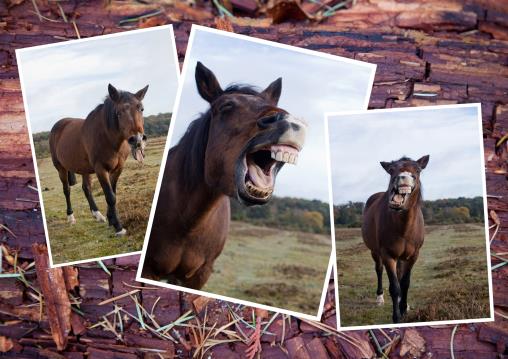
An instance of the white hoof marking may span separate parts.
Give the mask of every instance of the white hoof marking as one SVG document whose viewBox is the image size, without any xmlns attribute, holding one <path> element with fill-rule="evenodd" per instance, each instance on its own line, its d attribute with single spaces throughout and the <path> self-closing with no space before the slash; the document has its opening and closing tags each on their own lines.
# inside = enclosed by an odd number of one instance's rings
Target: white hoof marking
<svg viewBox="0 0 508 359">
<path fill-rule="evenodd" d="M 94 218 L 95 218 L 97 222 L 106 222 L 106 218 L 99 212 L 101 211 L 92 211 L 92 214 Z"/>
<path fill-rule="evenodd" d="M 126 235 L 127 232 L 125 228 L 121 228 L 123 229 L 119 231 L 114 234 L 118 237 Z"/>
<path fill-rule="evenodd" d="M 377 296 L 376 300 L 376 304 L 377 306 L 381 306 L 384 305 L 385 301 L 384 303 L 384 296 L 385 295 L 381 294 Z"/>
<path fill-rule="evenodd" d="M 70 223 L 72 225 L 76 223 L 76 222 L 75 218 L 73 214 L 71 214 L 67 216 L 67 220 L 69 224 Z"/>
</svg>

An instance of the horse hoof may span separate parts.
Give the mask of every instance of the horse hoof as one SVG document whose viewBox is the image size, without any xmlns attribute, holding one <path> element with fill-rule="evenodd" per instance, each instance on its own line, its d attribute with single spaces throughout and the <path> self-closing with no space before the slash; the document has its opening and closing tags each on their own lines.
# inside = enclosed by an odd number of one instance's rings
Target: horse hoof
<svg viewBox="0 0 508 359">
<path fill-rule="evenodd" d="M 71 214 L 67 216 L 67 222 L 71 224 L 72 225 L 76 223 L 76 222 L 75 218 L 73 214 Z"/>
<path fill-rule="evenodd" d="M 99 212 L 101 211 L 92 211 L 92 214 L 94 218 L 95 218 L 97 222 L 106 222 L 106 218 Z"/>
<path fill-rule="evenodd" d="M 381 294 L 377 296 L 376 300 L 376 304 L 377 306 L 381 306 L 384 305 L 385 301 L 384 303 L 384 296 L 385 295 Z"/>
<path fill-rule="evenodd" d="M 115 233 L 115 234 L 117 237 L 124 236 L 125 236 L 127 232 L 125 228 L 122 228 L 121 230 Z"/>
</svg>

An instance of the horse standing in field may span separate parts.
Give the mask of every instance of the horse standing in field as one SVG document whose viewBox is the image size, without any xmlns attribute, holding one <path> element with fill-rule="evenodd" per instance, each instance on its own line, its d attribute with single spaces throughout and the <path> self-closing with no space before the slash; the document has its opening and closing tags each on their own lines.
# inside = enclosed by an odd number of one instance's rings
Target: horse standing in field
<svg viewBox="0 0 508 359">
<path fill-rule="evenodd" d="M 296 164 L 299 152 L 303 148 L 307 125 L 277 106 L 282 87 L 281 78 L 277 79 L 264 90 L 260 92 L 249 86 L 231 86 L 223 90 L 214 74 L 198 61 L 195 71 L 195 78 L 199 95 L 211 105 L 207 112 L 191 123 L 177 145 L 169 151 L 142 273 L 143 278 L 166 279 L 171 283 L 195 289 L 202 288 L 211 274 L 215 260 L 223 250 L 230 224 L 230 198 L 237 199 L 246 206 L 266 204 L 270 199 L 274 188 L 276 176 L 285 163 Z"/>
<path fill-rule="evenodd" d="M 61 180 L 66 201 L 68 222 L 72 224 L 76 222 L 70 200 L 70 186 L 75 185 L 76 181 L 75 173 L 81 174 L 83 179 L 82 188 L 93 216 L 98 222 L 105 222 L 106 218 L 99 211 L 92 195 L 91 180 L 91 174 L 96 173 L 104 193 L 108 207 L 107 212 L 107 218 L 109 225 L 113 226 L 118 237 L 127 234 L 119 221 L 116 209 L 116 194 L 117 182 L 129 153 L 139 162 L 143 162 L 146 137 L 144 133 L 143 106 L 142 101 L 148 89 L 148 85 L 134 94 L 124 91 L 119 91 L 109 83 L 108 88 L 109 94 L 102 104 L 98 105 L 85 119 L 71 118 L 65 118 L 58 121 L 51 130 L 49 138 L 50 151 L 52 160 Z"/>
<path fill-rule="evenodd" d="M 386 269 L 389 280 L 389 290 L 393 305 L 393 322 L 398 323 L 403 315 L 407 312 L 407 296 L 410 283 L 411 270 L 418 257 L 420 249 L 424 241 L 424 220 L 421 208 L 422 202 L 422 188 L 420 180 L 420 173 L 428 165 L 429 157 L 427 154 L 416 161 L 406 157 L 390 162 L 381 162 L 381 166 L 390 174 L 390 181 L 387 191 L 374 194 L 367 200 L 364 211 L 362 230 L 363 239 L 366 245 L 371 251 L 371 255 L 375 262 L 375 268 L 377 276 L 377 305 L 384 304 L 382 280 L 383 265 Z"/>
</svg>

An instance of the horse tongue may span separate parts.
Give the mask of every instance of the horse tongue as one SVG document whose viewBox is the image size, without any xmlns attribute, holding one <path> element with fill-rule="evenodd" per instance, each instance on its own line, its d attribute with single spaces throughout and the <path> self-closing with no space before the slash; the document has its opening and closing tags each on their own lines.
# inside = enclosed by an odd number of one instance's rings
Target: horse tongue
<svg viewBox="0 0 508 359">
<path fill-rule="evenodd" d="M 141 163 L 143 163 L 144 159 L 144 151 L 140 148 L 139 148 L 134 151 L 134 156 L 135 160 Z"/>
<path fill-rule="evenodd" d="M 271 175 L 266 175 L 261 168 L 256 165 L 253 163 L 248 163 L 247 167 L 248 169 L 248 176 L 251 181 L 256 187 L 264 189 L 271 188 L 273 187 L 273 179 Z"/>
<path fill-rule="evenodd" d="M 404 197 L 400 194 L 395 194 L 392 199 L 392 201 L 396 202 L 397 204 L 401 204 L 403 201 Z"/>
</svg>

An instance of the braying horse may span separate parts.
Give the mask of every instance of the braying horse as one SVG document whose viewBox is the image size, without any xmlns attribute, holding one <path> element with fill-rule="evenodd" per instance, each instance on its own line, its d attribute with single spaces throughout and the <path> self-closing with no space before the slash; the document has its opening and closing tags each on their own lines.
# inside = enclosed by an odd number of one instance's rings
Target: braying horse
<svg viewBox="0 0 508 359">
<path fill-rule="evenodd" d="M 76 173 L 81 174 L 83 180 L 82 187 L 93 217 L 100 222 L 105 222 L 106 218 L 99 211 L 92 195 L 91 180 L 91 174 L 96 174 L 104 193 L 107 204 L 107 218 L 109 225 L 113 226 L 118 237 L 126 234 L 126 230 L 119 221 L 116 209 L 116 196 L 117 182 L 129 153 L 139 162 L 143 162 L 146 139 L 144 132 L 143 107 L 142 101 L 148 89 L 148 85 L 134 94 L 124 91 L 119 91 L 109 83 L 108 88 L 109 94 L 102 103 L 89 113 L 86 119 L 70 118 L 65 118 L 58 121 L 51 130 L 49 138 L 49 143 L 52 160 L 61 180 L 66 201 L 68 222 L 72 224 L 76 222 L 70 200 L 70 187 L 76 184 Z"/>
<path fill-rule="evenodd" d="M 381 162 L 381 166 L 390 174 L 390 181 L 387 191 L 374 194 L 367 200 L 364 211 L 362 230 L 363 239 L 366 245 L 371 251 L 371 255 L 375 262 L 375 269 L 377 276 L 377 305 L 384 304 L 382 280 L 383 266 L 385 266 L 389 281 L 389 290 L 393 305 L 393 322 L 398 323 L 407 311 L 407 298 L 412 268 L 418 257 L 420 249 L 424 241 L 424 221 L 422 211 L 422 188 L 420 180 L 420 173 L 428 165 L 429 157 L 427 154 L 416 161 L 406 157 L 390 162 Z"/>
<path fill-rule="evenodd" d="M 237 85 L 222 89 L 215 75 L 199 61 L 194 71 L 198 94 L 211 105 L 209 109 L 190 124 L 180 141 L 169 151 L 142 273 L 143 278 L 165 279 L 172 283 L 195 289 L 202 288 L 210 276 L 214 262 L 223 249 L 230 225 L 230 198 L 236 199 L 247 206 L 266 204 L 270 199 L 274 189 L 276 176 L 285 163 L 296 164 L 299 153 L 304 143 L 307 125 L 277 106 L 282 87 L 282 79 L 277 79 L 264 90 L 260 92 L 251 87 Z"/>
</svg>

